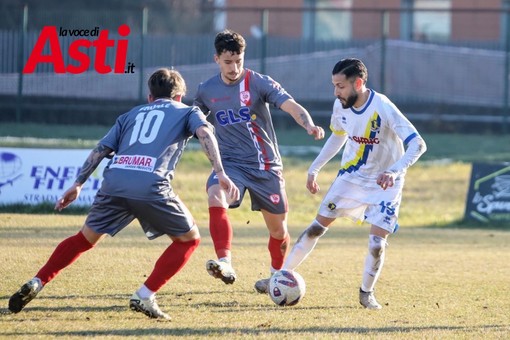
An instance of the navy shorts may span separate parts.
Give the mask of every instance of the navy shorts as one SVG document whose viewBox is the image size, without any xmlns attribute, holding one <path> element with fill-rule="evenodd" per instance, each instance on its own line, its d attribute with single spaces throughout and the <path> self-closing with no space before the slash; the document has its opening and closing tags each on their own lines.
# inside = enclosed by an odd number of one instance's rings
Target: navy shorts
<svg viewBox="0 0 510 340">
<path fill-rule="evenodd" d="M 151 240 L 163 235 L 180 236 L 190 231 L 195 225 L 194 219 L 187 208 L 177 195 L 170 197 L 164 197 L 154 200 L 138 200 L 121 197 L 107 195 L 98 191 L 88 215 L 85 224 L 97 233 L 114 236 L 136 218 L 140 223 L 147 238 Z"/>
<path fill-rule="evenodd" d="M 252 204 L 251 209 L 255 211 L 265 210 L 274 214 L 280 214 L 288 212 L 288 202 L 285 189 L 285 183 L 280 170 L 272 170 L 268 171 L 238 166 L 230 163 L 223 163 L 224 171 L 240 190 L 240 199 L 230 205 L 230 209 L 239 207 L 243 200 L 246 190 L 249 192 Z M 213 171 L 207 180 L 207 189 L 213 185 L 219 183 L 216 175 Z"/>
</svg>

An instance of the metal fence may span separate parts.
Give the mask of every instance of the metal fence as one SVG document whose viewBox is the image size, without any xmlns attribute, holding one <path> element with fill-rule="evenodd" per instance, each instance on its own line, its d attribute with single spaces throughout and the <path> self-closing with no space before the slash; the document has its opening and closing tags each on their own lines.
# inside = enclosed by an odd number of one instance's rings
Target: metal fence
<svg viewBox="0 0 510 340">
<path fill-rule="evenodd" d="M 510 36 L 508 26 L 510 14 L 507 10 L 421 10 L 430 16 L 445 15 L 450 19 L 449 34 L 423 33 L 412 20 L 420 10 L 400 9 L 381 9 L 350 10 L 331 8 L 300 9 L 206 8 L 197 13 L 163 12 L 148 8 L 101 11 L 88 10 L 73 12 L 62 9 L 30 8 L 14 7 L 11 12 L 2 14 L 11 18 L 0 23 L 0 95 L 3 108 L 0 119 L 22 121 L 24 109 L 31 98 L 51 97 L 55 106 L 59 99 L 72 98 L 77 105 L 87 105 L 92 99 L 142 101 L 146 96 L 146 80 L 153 70 L 162 66 L 173 66 L 182 73 L 188 84 L 187 101 L 191 100 L 199 83 L 219 71 L 213 61 L 213 42 L 215 33 L 224 26 L 243 33 L 247 41 L 246 67 L 268 74 L 279 82 L 299 101 L 310 103 L 312 111 L 332 106 L 331 68 L 338 60 L 345 57 L 358 57 L 365 61 L 369 70 L 369 87 L 388 95 L 391 99 L 416 111 L 416 119 L 427 119 L 432 113 L 443 119 L 486 121 L 501 124 L 503 133 L 508 131 Z M 50 25 L 60 29 L 80 28 L 108 30 L 111 40 L 128 39 L 127 62 L 134 65 L 131 73 L 97 73 L 94 61 L 98 54 L 93 48 L 80 50 L 91 61 L 87 71 L 79 74 L 56 73 L 52 62 L 39 63 L 33 74 L 24 74 L 22 70 L 41 35 L 41 29 Z M 58 35 L 64 65 L 76 65 L 77 61 L 69 56 L 70 46 L 78 37 Z M 109 66 L 115 63 L 117 46 L 108 49 L 103 61 Z M 118 34 L 120 24 L 128 24 L 130 31 L 128 37 Z M 461 28 L 471 24 L 477 26 L 468 37 Z M 47 42 L 43 54 L 51 54 L 55 47 Z M 318 25 L 317 19 L 327 14 L 329 19 Z M 329 24 L 329 36 L 325 36 L 324 23 Z M 297 26 L 291 18 L 302 18 Z M 345 31 L 335 33 L 335 26 Z"/>
</svg>

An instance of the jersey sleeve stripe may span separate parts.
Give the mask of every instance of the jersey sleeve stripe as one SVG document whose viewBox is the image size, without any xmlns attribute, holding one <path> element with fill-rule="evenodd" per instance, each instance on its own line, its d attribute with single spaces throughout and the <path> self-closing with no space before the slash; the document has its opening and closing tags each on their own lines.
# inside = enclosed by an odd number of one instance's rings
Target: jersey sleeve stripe
<svg viewBox="0 0 510 340">
<path fill-rule="evenodd" d="M 331 124 L 330 126 L 330 130 L 336 135 L 343 136 L 347 134 L 347 132 L 342 130 L 335 130 L 333 126 Z"/>
<path fill-rule="evenodd" d="M 415 132 L 413 133 L 407 137 L 404 141 L 404 147 L 407 147 L 407 144 L 413 139 L 419 135 Z"/>
</svg>

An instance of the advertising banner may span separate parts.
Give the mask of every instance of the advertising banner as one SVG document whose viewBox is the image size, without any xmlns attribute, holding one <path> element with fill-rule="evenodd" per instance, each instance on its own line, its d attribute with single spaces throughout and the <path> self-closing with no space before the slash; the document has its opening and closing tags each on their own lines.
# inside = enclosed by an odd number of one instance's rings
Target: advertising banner
<svg viewBox="0 0 510 340">
<path fill-rule="evenodd" d="M 0 201 L 1 205 L 20 203 L 27 204 L 54 203 L 74 182 L 91 150 L 87 149 L 47 149 L 25 148 L 0 148 Z M 97 191 L 101 184 L 103 171 L 109 160 L 105 159 L 100 164 L 84 185 L 79 198 L 71 205 L 76 206 L 86 206 L 91 204 Z"/>
<path fill-rule="evenodd" d="M 491 222 L 495 222 L 510 221 L 510 163 L 491 164 L 477 163 L 472 164 L 472 171 L 468 194 L 466 204 L 465 218 L 475 220 L 486 223 Z"/>
</svg>

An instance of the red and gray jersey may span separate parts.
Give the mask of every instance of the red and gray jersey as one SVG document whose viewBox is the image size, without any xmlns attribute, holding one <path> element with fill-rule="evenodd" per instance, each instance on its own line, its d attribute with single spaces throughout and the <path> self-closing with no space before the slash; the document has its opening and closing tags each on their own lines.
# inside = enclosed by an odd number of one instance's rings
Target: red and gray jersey
<svg viewBox="0 0 510 340">
<path fill-rule="evenodd" d="M 231 162 L 245 167 L 263 170 L 278 170 L 282 168 L 282 162 L 268 104 L 278 108 L 287 100 L 292 98 L 280 85 L 269 76 L 260 74 L 245 68 L 245 75 L 237 82 L 233 84 L 225 84 L 219 74 L 200 84 L 193 104 L 199 106 L 204 113 L 210 113 L 219 145 L 222 161 L 226 163 Z"/>
<path fill-rule="evenodd" d="M 104 179 L 102 183 L 101 191 L 109 195 L 137 199 L 157 199 L 157 194 L 168 195 L 172 190 L 170 183 L 173 178 L 175 168 L 188 141 L 199 127 L 208 124 L 205 116 L 197 107 L 193 107 L 171 100 L 159 99 L 152 103 L 135 107 L 118 118 L 115 124 L 99 143 L 114 150 L 115 154 L 104 171 Z"/>
</svg>

